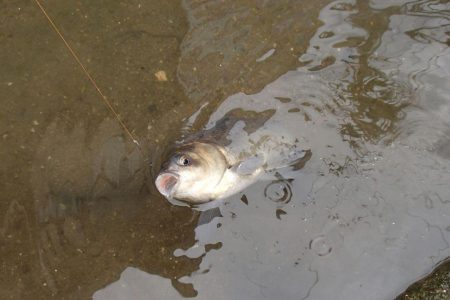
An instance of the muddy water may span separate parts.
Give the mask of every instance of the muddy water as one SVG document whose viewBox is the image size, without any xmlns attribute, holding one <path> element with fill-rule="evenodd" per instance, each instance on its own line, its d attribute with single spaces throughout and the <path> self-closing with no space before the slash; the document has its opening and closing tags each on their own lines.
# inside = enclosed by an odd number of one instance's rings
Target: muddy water
<svg viewBox="0 0 450 300">
<path fill-rule="evenodd" d="M 5 299 L 149 299 L 175 299 L 195 296 L 199 299 L 392 299 L 449 256 L 450 171 L 449 8 L 447 1 L 302 1 L 235 1 L 231 3 L 192 1 L 135 1 L 120 3 L 112 1 L 42 2 L 129 127 L 138 138 L 142 147 L 136 147 L 126 136 L 32 1 L 0 2 L 1 90 L 0 134 L 1 138 L 0 252 L 2 257 L 0 298 Z M 156 192 L 152 182 L 166 148 L 182 136 L 212 125 L 226 113 L 237 108 L 259 112 L 269 108 L 277 111 L 266 127 L 276 135 L 282 130 L 294 132 L 312 156 L 292 180 L 261 181 L 212 209 L 201 212 L 169 203 Z M 154 73 L 164 70 L 168 81 L 158 81 Z"/>
</svg>

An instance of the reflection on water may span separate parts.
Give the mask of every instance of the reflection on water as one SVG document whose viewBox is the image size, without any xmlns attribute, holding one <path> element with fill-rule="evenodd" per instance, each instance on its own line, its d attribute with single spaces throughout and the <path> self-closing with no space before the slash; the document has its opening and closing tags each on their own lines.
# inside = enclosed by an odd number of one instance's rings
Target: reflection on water
<svg viewBox="0 0 450 300">
<path fill-rule="evenodd" d="M 273 182 L 256 184 L 245 191 L 245 201 L 239 201 L 243 196 L 235 196 L 219 208 L 221 217 L 197 227 L 196 238 L 199 242 L 185 253 L 220 242 L 222 247 L 216 251 L 204 252 L 200 270 L 181 280 L 193 284 L 200 299 L 236 297 L 253 299 L 281 297 L 285 299 L 311 298 L 316 299 L 392 298 L 410 283 L 430 271 L 435 264 L 449 255 L 447 224 L 448 209 L 443 199 L 450 197 L 446 182 L 449 178 L 448 163 L 443 157 L 432 155 L 434 146 L 448 140 L 448 125 L 445 118 L 436 118 L 436 112 L 423 102 L 440 101 L 435 95 L 423 96 L 422 84 L 431 79 L 434 92 L 448 87 L 435 78 L 448 75 L 446 62 L 430 66 L 430 61 L 449 52 L 439 43 L 418 41 L 410 38 L 411 27 L 420 28 L 434 22 L 449 23 L 438 15 L 416 18 L 409 5 L 374 3 L 371 8 L 366 0 L 354 3 L 334 2 L 322 9 L 319 16 L 323 24 L 311 39 L 307 51 L 300 57 L 303 67 L 286 73 L 256 93 L 231 95 L 215 107 L 213 113 L 204 108 L 194 117 L 208 128 L 234 108 L 261 111 L 275 108 L 276 112 L 265 124 L 265 130 L 297 135 L 304 149 L 311 149 L 312 156 L 287 189 Z M 280 207 L 278 202 L 266 198 L 282 198 L 287 193 L 292 193 L 291 201 Z M 440 92 L 442 106 L 448 106 L 448 93 Z M 212 292 L 210 285 L 221 282 Z"/>
<path fill-rule="evenodd" d="M 305 1 L 299 6 L 296 1 L 236 2 L 169 1 L 162 4 L 157 1 L 95 4 L 88 1 L 66 4 L 46 0 L 47 7 L 143 146 L 141 150 L 130 142 L 107 111 L 31 2 L 19 0 L 1 4 L 2 44 L 0 82 L 4 103 L 0 118 L 2 173 L 0 207 L 3 212 L 0 230 L 0 253 L 3 258 L 0 298 L 29 299 L 43 298 L 146 299 L 150 298 L 173 299 L 195 296 L 199 299 L 367 299 L 394 298 L 410 284 L 429 273 L 440 261 L 450 256 L 449 208 L 450 89 L 448 85 L 450 65 L 448 3 L 441 1 Z M 252 137 L 287 135 L 298 143 L 305 158 L 297 168 L 260 181 L 236 195 L 200 211 L 168 203 L 152 186 L 154 172 L 170 144 L 202 128 L 211 129 L 231 115 L 243 118 L 269 111 L 262 125 L 239 132 L 239 122 L 235 122 L 228 146 L 237 151 L 251 147 Z M 153 74 L 165 70 L 169 81 L 158 83 Z M 276 155 L 270 163 L 283 166 L 283 155 Z"/>
</svg>

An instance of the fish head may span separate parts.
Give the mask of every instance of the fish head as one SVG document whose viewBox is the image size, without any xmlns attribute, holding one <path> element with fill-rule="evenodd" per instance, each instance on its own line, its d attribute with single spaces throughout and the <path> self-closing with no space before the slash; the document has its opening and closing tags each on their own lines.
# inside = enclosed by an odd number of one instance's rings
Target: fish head
<svg viewBox="0 0 450 300">
<path fill-rule="evenodd" d="M 216 192 L 215 188 L 220 182 L 228 167 L 226 158 L 220 146 L 206 142 L 193 142 L 188 144 L 183 145 L 176 149 L 164 163 L 155 181 L 155 185 L 160 193 L 169 199 L 173 198 L 179 200 L 191 203 L 201 203 L 213 200 L 216 196 Z"/>
</svg>

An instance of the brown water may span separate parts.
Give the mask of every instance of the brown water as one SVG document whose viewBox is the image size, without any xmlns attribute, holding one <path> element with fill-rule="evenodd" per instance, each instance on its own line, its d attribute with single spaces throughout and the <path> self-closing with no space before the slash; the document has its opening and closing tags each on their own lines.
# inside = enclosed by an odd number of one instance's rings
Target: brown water
<svg viewBox="0 0 450 300">
<path fill-rule="evenodd" d="M 195 296 L 199 299 L 391 299 L 431 271 L 442 260 L 450 256 L 450 129 L 449 52 L 450 8 L 448 1 L 280 1 L 144 1 L 79 1 L 75 2 L 47 1 L 42 2 L 142 146 L 132 144 L 33 2 L 14 0 L 0 3 L 0 78 L 2 109 L 0 113 L 1 157 L 0 299 L 173 299 Z M 169 204 L 153 187 L 154 174 L 166 148 L 182 135 L 213 124 L 234 107 L 257 111 L 275 107 L 272 134 L 284 130 L 296 133 L 313 155 L 293 181 L 259 182 L 210 211 L 204 212 Z M 162 69 L 167 75 L 167 81 L 158 81 L 154 74 Z"/>
</svg>

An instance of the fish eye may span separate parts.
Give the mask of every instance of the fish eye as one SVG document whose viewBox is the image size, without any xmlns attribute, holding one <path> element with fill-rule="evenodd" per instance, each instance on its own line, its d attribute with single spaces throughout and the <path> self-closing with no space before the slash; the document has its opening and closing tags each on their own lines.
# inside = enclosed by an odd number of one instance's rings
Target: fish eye
<svg viewBox="0 0 450 300">
<path fill-rule="evenodd" d="M 189 166 L 191 163 L 190 159 L 187 157 L 183 155 L 181 156 L 180 156 L 178 160 L 178 164 L 181 166 Z"/>
</svg>

